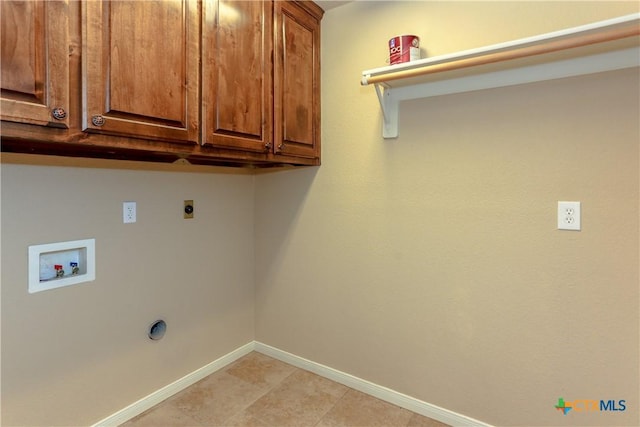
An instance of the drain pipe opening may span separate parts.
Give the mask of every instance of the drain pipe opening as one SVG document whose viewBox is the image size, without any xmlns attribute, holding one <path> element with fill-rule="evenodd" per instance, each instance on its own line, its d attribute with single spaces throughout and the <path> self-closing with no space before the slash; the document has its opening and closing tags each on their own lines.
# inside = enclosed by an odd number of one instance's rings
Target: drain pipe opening
<svg viewBox="0 0 640 427">
<path fill-rule="evenodd" d="M 148 336 L 151 340 L 160 340 L 165 334 L 167 326 L 166 327 L 166 322 L 163 320 L 157 320 L 151 325 L 149 329 Z"/>
</svg>

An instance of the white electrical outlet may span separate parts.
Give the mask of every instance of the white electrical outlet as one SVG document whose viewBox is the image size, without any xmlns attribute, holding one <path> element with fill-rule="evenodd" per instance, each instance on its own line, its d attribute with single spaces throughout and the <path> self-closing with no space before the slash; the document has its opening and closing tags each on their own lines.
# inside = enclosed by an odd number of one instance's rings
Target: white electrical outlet
<svg viewBox="0 0 640 427">
<path fill-rule="evenodd" d="M 581 203 L 578 201 L 558 201 L 558 212 L 557 221 L 559 230 L 581 230 Z"/>
<path fill-rule="evenodd" d="M 129 201 L 127 202 L 123 202 L 123 223 L 135 223 L 136 221 L 136 202 Z"/>
</svg>

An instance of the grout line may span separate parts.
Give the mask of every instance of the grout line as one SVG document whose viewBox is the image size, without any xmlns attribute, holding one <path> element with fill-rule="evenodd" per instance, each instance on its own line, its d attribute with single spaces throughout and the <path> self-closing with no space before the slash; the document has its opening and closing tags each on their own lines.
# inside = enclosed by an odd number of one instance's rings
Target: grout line
<svg viewBox="0 0 640 427">
<path fill-rule="evenodd" d="M 157 390 L 109 416 L 93 424 L 92 427 L 97 427 L 118 426 L 151 408 L 200 380 L 217 371 L 249 353 L 255 349 L 255 342 L 252 341 L 219 358 L 208 364 Z"/>
<path fill-rule="evenodd" d="M 320 424 L 335 407 L 344 399 L 350 388 L 347 388 L 340 398 L 336 400 L 332 406 L 322 415 L 314 425 L 314 427 Z M 327 377 L 322 377 L 325 378 Z"/>
<path fill-rule="evenodd" d="M 284 362 L 295 368 L 311 372 L 327 379 L 423 416 L 454 426 L 493 427 L 486 423 L 417 399 L 352 375 L 309 360 L 257 341 L 252 341 L 227 354 L 137 401 L 96 423 L 91 427 L 116 426 L 131 419 L 215 372 L 223 369 L 240 358 L 254 351 Z M 245 410 L 274 389 L 275 385 L 251 404 Z M 318 420 L 318 424 L 329 412 L 328 411 Z M 334 405 L 344 398 L 347 392 L 342 396 Z M 293 375 L 294 371 L 285 378 Z"/>
<path fill-rule="evenodd" d="M 278 383 L 270 385 L 269 388 L 265 388 L 265 391 L 261 394 L 255 399 L 245 406 L 243 408 L 223 421 L 222 425 L 226 425 L 230 420 L 239 415 L 268 394 L 281 385 L 283 381 L 290 377 L 294 372 L 301 370 L 294 366 L 294 370 L 288 375 L 281 379 Z M 220 370 L 228 375 L 234 376 L 232 374 L 228 374 L 228 370 L 235 361 L 227 365 Z M 263 354 L 254 350 L 241 357 L 245 357 L 253 352 L 257 354 Z M 236 378 L 249 384 L 253 383 L 243 380 L 245 379 L 233 376 Z"/>
<path fill-rule="evenodd" d="M 255 341 L 255 351 L 268 355 L 284 362 L 311 372 L 392 404 L 416 413 L 452 426 L 492 427 L 491 425 L 483 422 L 412 397 L 388 388 L 354 376 L 349 374 L 265 344 Z"/>
</svg>

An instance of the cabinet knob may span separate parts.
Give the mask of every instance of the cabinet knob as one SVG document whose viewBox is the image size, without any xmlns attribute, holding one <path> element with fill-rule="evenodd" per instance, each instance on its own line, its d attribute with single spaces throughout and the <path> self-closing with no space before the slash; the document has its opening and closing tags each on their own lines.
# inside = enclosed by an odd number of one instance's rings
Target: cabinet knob
<svg viewBox="0 0 640 427">
<path fill-rule="evenodd" d="M 104 116 L 100 115 L 94 115 L 92 118 L 92 124 L 95 126 L 101 127 L 102 126 L 105 124 L 105 120 Z"/>
<path fill-rule="evenodd" d="M 266 142 L 265 145 L 265 150 L 270 150 L 272 146 L 272 143 L 270 142 Z"/>
<path fill-rule="evenodd" d="M 51 111 L 53 117 L 58 120 L 62 120 L 66 118 L 67 116 L 67 114 L 65 110 L 61 107 L 57 107 L 52 109 L 52 113 Z"/>
<path fill-rule="evenodd" d="M 280 143 L 278 146 L 278 150 L 283 150 L 285 146 L 285 144 L 284 143 Z"/>
</svg>

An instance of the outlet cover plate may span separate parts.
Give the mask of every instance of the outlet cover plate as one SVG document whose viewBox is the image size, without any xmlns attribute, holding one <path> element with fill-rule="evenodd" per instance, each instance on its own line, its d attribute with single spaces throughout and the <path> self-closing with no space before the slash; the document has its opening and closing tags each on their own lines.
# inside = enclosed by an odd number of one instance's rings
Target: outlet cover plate
<svg viewBox="0 0 640 427">
<path fill-rule="evenodd" d="M 558 204 L 557 218 L 558 230 L 570 230 L 577 231 L 581 230 L 581 203 L 578 201 L 559 201 Z"/>
<path fill-rule="evenodd" d="M 124 201 L 123 204 L 123 223 L 135 223 L 137 219 L 137 209 L 135 201 Z"/>
</svg>

